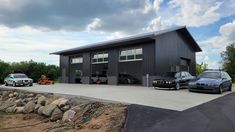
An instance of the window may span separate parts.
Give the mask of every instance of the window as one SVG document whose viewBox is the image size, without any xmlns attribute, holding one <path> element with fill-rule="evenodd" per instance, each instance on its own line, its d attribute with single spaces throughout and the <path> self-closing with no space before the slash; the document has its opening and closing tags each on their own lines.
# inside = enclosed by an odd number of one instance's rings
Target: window
<svg viewBox="0 0 235 132">
<path fill-rule="evenodd" d="M 92 64 L 106 63 L 108 63 L 108 53 L 106 52 L 103 52 L 99 53 L 95 53 L 92 58 Z"/>
<path fill-rule="evenodd" d="M 71 64 L 76 64 L 83 63 L 83 58 L 81 57 L 75 57 L 77 58 L 72 58 L 71 60 Z"/>
<path fill-rule="evenodd" d="M 119 61 L 123 62 L 124 61 L 133 61 L 142 60 L 143 57 L 142 56 L 143 52 L 142 54 L 142 48 L 135 48 L 131 49 L 125 49 L 120 51 L 119 60 Z"/>
</svg>

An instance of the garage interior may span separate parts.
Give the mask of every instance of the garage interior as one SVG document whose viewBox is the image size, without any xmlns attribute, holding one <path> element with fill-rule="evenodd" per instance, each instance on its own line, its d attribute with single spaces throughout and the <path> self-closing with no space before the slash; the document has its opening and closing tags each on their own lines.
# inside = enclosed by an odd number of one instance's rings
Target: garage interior
<svg viewBox="0 0 235 132">
<path fill-rule="evenodd" d="M 133 48 L 134 47 L 127 49 L 122 49 L 120 52 L 118 68 L 119 69 L 118 82 L 120 84 L 135 84 L 139 85 L 142 84 L 142 49 L 141 47 Z"/>
<path fill-rule="evenodd" d="M 83 68 L 83 63 L 82 65 L 83 60 L 82 57 L 74 57 L 71 59 L 70 72 L 71 75 L 69 79 L 70 83 L 76 83 L 80 84 L 82 83 L 81 79 L 83 74 L 82 70 Z"/>
<path fill-rule="evenodd" d="M 94 84 L 107 84 L 108 82 L 107 76 L 108 64 L 108 53 L 106 52 L 101 52 L 97 53 L 94 53 L 92 56 L 91 77 L 91 83 Z"/>
</svg>

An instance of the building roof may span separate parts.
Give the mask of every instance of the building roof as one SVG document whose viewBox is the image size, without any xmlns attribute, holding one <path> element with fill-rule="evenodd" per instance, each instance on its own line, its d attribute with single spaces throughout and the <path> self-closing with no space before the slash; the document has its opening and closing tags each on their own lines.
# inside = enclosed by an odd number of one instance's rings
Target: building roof
<svg viewBox="0 0 235 132">
<path fill-rule="evenodd" d="M 93 50 L 108 48 L 116 47 L 118 46 L 135 44 L 140 43 L 154 41 L 156 36 L 167 33 L 175 31 L 178 31 L 183 34 L 191 44 L 192 48 L 196 51 L 194 52 L 198 52 L 202 51 L 198 44 L 197 43 L 187 29 L 186 26 L 182 26 L 178 27 L 172 28 L 169 29 L 152 32 L 141 34 L 123 38 L 107 41 L 95 43 L 93 44 L 89 44 L 85 46 L 82 46 L 70 49 L 59 51 L 50 54 L 60 55 L 73 54 L 75 54 L 79 52 L 83 52 Z"/>
</svg>

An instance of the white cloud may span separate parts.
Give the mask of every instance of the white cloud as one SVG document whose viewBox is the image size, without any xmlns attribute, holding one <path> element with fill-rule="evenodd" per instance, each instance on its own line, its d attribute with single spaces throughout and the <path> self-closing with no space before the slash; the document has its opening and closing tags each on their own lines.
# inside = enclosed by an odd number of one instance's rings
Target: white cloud
<svg viewBox="0 0 235 132">
<path fill-rule="evenodd" d="M 156 18 L 151 21 L 146 28 L 143 28 L 143 30 L 148 32 L 152 31 L 156 31 L 161 30 L 166 28 L 166 25 L 164 24 L 163 23 L 160 16 Z"/>
<path fill-rule="evenodd" d="M 172 9 L 173 12 L 171 13 L 174 13 L 171 18 L 166 20 L 166 21 L 169 25 L 173 24 L 180 25 L 185 25 L 193 27 L 198 27 L 207 25 L 215 22 L 219 20 L 222 16 L 218 11 L 223 3 L 221 2 L 217 2 L 212 0 L 212 2 L 208 2 L 204 0 L 199 0 L 195 1 L 189 0 L 171 0 L 169 3 L 169 8 Z"/>
<path fill-rule="evenodd" d="M 95 30 L 99 29 L 102 25 L 101 20 L 98 18 L 94 18 L 92 22 L 91 23 L 87 25 L 86 30 L 89 31 Z"/>
<path fill-rule="evenodd" d="M 210 68 L 217 68 L 221 67 L 220 60 L 220 59 L 215 60 L 210 57 L 215 57 L 220 58 L 220 53 L 223 51 L 225 51 L 227 45 L 233 42 L 235 42 L 235 20 L 231 21 L 233 22 L 227 23 L 225 24 L 220 27 L 219 31 L 220 35 L 209 38 L 206 40 L 199 42 L 199 43 L 203 50 L 203 52 L 197 55 L 199 63 L 200 62 L 204 62 L 208 64 Z"/>
</svg>

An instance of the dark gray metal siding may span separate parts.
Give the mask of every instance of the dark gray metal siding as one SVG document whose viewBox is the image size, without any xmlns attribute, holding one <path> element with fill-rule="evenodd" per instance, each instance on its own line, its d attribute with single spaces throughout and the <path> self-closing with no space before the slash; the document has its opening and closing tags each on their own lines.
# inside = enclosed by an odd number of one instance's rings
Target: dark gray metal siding
<svg viewBox="0 0 235 132">
<path fill-rule="evenodd" d="M 59 79 L 61 83 L 68 83 L 69 73 L 69 63 L 70 65 L 69 61 L 69 57 L 68 56 L 64 56 L 60 55 L 60 79 Z M 65 76 L 64 74 L 65 71 Z"/>
<path fill-rule="evenodd" d="M 144 44 L 143 47 L 143 75 L 145 76 L 146 74 L 150 74 L 148 75 L 152 76 L 154 75 L 155 65 L 155 43 L 146 43 L 148 44 Z"/>
<path fill-rule="evenodd" d="M 177 31 L 173 32 L 172 32 L 158 36 L 156 37 L 155 54 L 155 74 L 158 75 L 162 75 L 164 72 L 169 71 L 171 70 L 171 66 L 181 65 L 180 64 L 180 59 L 181 57 L 185 58 L 190 59 L 191 62 L 190 67 L 190 73 L 194 75 L 195 75 L 195 53 L 194 51 L 189 44 L 191 43 L 186 42 Z"/>
</svg>

